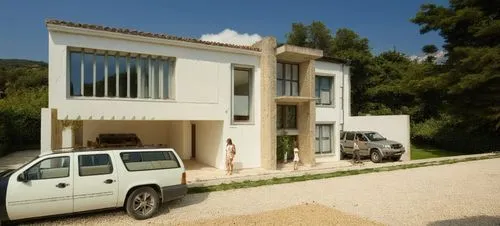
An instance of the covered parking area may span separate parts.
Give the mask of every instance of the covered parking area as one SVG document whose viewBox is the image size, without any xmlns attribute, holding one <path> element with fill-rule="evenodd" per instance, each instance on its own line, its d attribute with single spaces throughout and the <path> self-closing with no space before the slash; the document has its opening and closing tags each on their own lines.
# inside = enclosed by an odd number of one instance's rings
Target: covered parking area
<svg viewBox="0 0 500 226">
<path fill-rule="evenodd" d="M 101 134 L 134 134 L 140 139 L 142 146 L 163 147 L 174 148 L 184 162 L 188 163 L 193 162 L 211 167 L 220 167 L 224 165 L 222 152 L 224 143 L 223 134 L 223 121 L 201 121 L 179 120 L 57 120 L 56 117 L 52 117 L 52 123 L 42 123 L 42 137 L 41 141 L 42 153 L 45 153 L 62 148 L 87 147 L 91 146 Z"/>
</svg>

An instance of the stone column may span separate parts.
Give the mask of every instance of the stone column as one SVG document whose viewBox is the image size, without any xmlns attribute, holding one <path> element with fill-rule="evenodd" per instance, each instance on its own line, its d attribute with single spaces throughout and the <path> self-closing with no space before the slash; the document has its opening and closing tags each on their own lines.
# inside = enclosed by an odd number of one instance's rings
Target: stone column
<svg viewBox="0 0 500 226">
<path fill-rule="evenodd" d="M 253 45 L 261 49 L 260 66 L 260 87 L 256 87 L 255 91 L 261 93 L 261 110 L 260 114 L 261 120 L 261 168 L 273 170 L 277 168 L 276 143 L 276 104 L 275 100 L 276 92 L 276 66 L 277 62 L 276 60 L 275 49 L 277 46 L 276 39 L 272 37 L 265 37 L 260 41 Z"/>
<path fill-rule="evenodd" d="M 315 101 L 312 100 L 298 104 L 298 110 L 297 114 L 298 118 L 298 128 L 299 134 L 298 138 L 299 142 L 299 155 L 302 162 L 306 165 L 315 166 L 315 156 L 314 152 L 315 144 L 315 105 Z M 311 61 L 304 62 L 299 65 L 299 95 L 302 97 L 314 98 L 315 96 L 314 89 L 315 91 L 315 67 L 314 60 L 309 60 Z"/>
</svg>

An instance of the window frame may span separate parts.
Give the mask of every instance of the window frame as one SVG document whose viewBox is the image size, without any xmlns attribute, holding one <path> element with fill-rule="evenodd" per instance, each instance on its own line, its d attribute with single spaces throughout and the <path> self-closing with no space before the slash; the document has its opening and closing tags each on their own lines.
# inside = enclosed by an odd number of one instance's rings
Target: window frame
<svg viewBox="0 0 500 226">
<path fill-rule="evenodd" d="M 231 64 L 231 76 L 230 81 L 231 89 L 230 97 L 231 105 L 231 109 L 230 120 L 232 125 L 253 125 L 255 120 L 254 107 L 254 96 L 255 92 L 254 91 L 255 71 L 255 67 L 251 65 Z M 235 70 L 237 69 L 249 71 L 249 92 L 248 96 L 249 100 L 248 99 L 249 120 L 235 120 L 234 117 L 235 109 L 234 84 Z"/>
<path fill-rule="evenodd" d="M 109 50 L 85 48 L 73 47 L 67 47 L 66 62 L 67 67 L 66 72 L 67 76 L 66 95 L 68 99 L 114 100 L 128 100 L 171 102 L 175 101 L 175 87 L 174 83 L 175 79 L 175 67 L 176 59 L 175 57 L 146 54 L 134 53 L 122 51 Z M 140 91 L 145 92 L 141 89 L 144 84 L 141 79 L 141 72 L 146 73 L 137 67 L 137 59 L 146 58 L 147 65 L 149 68 L 149 59 L 159 60 L 161 69 L 158 69 L 159 80 L 158 87 L 151 86 L 152 82 L 148 86 L 148 93 L 157 92 L 158 98 L 149 97 L 145 99 Z M 80 54 L 80 63 L 79 67 L 80 79 L 80 93 L 73 95 L 72 88 L 72 63 L 71 56 L 73 53 Z M 96 96 L 97 81 L 96 80 L 96 57 L 99 55 L 105 56 L 103 62 L 104 66 L 104 96 Z M 91 91 L 92 95 L 85 96 L 85 80 L 87 74 L 93 78 Z M 110 86 L 114 86 L 115 84 L 111 84 L 110 79 L 114 74 L 116 86 L 114 96 L 111 96 L 108 90 Z M 134 86 L 135 95 L 133 95 L 131 86 L 134 82 L 132 78 L 132 68 L 136 69 L 135 73 L 136 78 L 137 90 Z M 92 62 L 90 66 L 90 72 L 87 72 L 85 55 L 92 55 Z M 120 60 L 123 56 L 125 59 L 124 71 L 123 75 L 127 78 L 120 80 L 120 74 L 123 64 Z M 168 64 L 168 72 L 164 72 L 164 64 Z M 110 64 L 110 57 L 114 57 L 114 65 Z M 125 93 L 119 92 L 122 85 L 125 89 Z M 132 58 L 135 58 L 136 62 L 135 67 L 132 64 Z M 152 72 L 151 67 L 147 71 Z M 167 93 L 162 92 L 166 89 Z M 166 84 L 168 87 L 164 87 Z"/>
<path fill-rule="evenodd" d="M 40 180 L 45 180 L 56 179 L 67 178 L 71 176 L 71 156 L 53 156 L 55 157 L 51 157 L 43 159 L 34 164 L 22 172 L 23 175 L 24 173 L 26 177 L 28 172 L 29 171 L 36 166 L 40 167 L 41 163 L 45 161 L 59 158 L 64 159 L 62 158 L 67 158 L 68 160 L 68 172 L 67 176 L 62 177 L 46 178 L 33 179 L 29 179 L 29 181 Z"/>
<path fill-rule="evenodd" d="M 315 156 L 316 155 L 335 155 L 334 140 L 334 128 L 335 124 L 322 123 L 320 124 L 316 124 L 315 127 L 315 131 L 317 126 L 318 128 L 319 126 L 319 142 L 320 140 L 319 147 L 319 152 L 316 152 L 317 151 L 315 147 Z M 323 132 L 323 127 L 329 127 L 329 132 L 330 136 L 328 137 L 330 149 L 330 152 L 322 152 L 322 143 L 324 136 L 322 136 Z M 315 145 L 317 141 L 316 138 L 316 133 L 315 135 Z"/>
<path fill-rule="evenodd" d="M 114 170 L 114 168 L 112 160 L 110 155 L 106 153 L 97 153 L 93 154 L 82 154 L 78 155 L 78 173 L 79 177 L 96 176 L 102 175 L 106 175 L 113 174 Z M 103 174 L 84 175 L 81 175 L 81 161 L 80 157 L 83 156 L 95 156 L 97 155 L 104 155 L 108 156 L 108 159 L 111 167 L 111 171 L 109 173 Z"/>
<path fill-rule="evenodd" d="M 277 69 L 276 72 L 276 86 L 278 86 L 279 81 L 282 81 L 282 90 L 281 88 L 282 93 L 278 93 L 278 88 L 276 88 L 276 96 L 300 96 L 300 65 L 298 64 L 286 62 L 278 62 L 276 63 L 276 67 L 278 70 L 279 64 L 281 64 L 282 78 L 278 78 L 278 71 Z M 290 79 L 286 79 L 286 65 L 290 65 Z M 286 81 L 290 82 L 290 95 L 287 95 L 286 90 Z M 294 66 L 298 67 L 297 68 L 297 80 L 294 80 L 293 77 Z M 296 83 L 297 85 L 297 95 L 293 95 L 293 84 Z"/>
<path fill-rule="evenodd" d="M 315 77 L 315 91 L 314 89 L 316 102 L 315 104 L 320 107 L 322 106 L 329 107 L 335 107 L 335 94 L 334 92 L 335 76 L 329 75 L 325 75 L 317 74 Z M 330 81 L 328 92 L 329 92 L 329 103 L 322 103 L 321 100 L 321 91 L 325 89 L 321 89 L 322 82 L 326 79 Z M 319 96 L 317 96 L 317 95 L 319 91 Z"/>
<path fill-rule="evenodd" d="M 181 167 L 181 165 L 179 162 L 179 161 L 175 155 L 172 151 L 167 150 L 165 151 L 134 151 L 120 152 L 120 158 L 123 164 L 128 172 L 134 172 L 149 171 L 153 171 L 171 169 L 176 169 Z M 160 168 L 152 169 L 146 169 L 134 170 L 130 170 L 127 165 L 123 158 L 123 154 L 138 153 L 151 153 L 151 152 L 155 153 L 157 152 L 164 153 L 168 153 L 169 156 L 177 163 L 177 167 Z M 139 162 L 145 162 L 143 161 L 142 160 L 142 154 L 141 157 L 141 161 Z M 166 161 L 164 160 L 154 160 L 157 161 Z M 153 161 L 146 161 L 149 162 L 155 162 Z"/>
<path fill-rule="evenodd" d="M 277 111 L 276 124 L 276 129 L 279 130 L 298 130 L 298 109 L 297 105 L 290 105 L 284 104 L 282 105 L 277 105 L 276 108 L 277 106 L 276 113 Z M 286 126 L 288 108 L 289 108 L 291 107 L 295 108 L 295 127 L 288 127 Z M 279 116 L 278 117 L 279 112 L 278 108 L 282 108 L 281 113 L 283 115 Z M 284 121 L 281 123 L 283 126 L 284 127 L 279 127 L 280 119 Z"/>
</svg>

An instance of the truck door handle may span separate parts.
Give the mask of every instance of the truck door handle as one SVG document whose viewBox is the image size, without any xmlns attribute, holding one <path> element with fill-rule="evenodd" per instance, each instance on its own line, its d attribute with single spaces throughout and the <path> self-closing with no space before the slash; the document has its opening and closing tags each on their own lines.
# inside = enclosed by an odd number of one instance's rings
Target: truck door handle
<svg viewBox="0 0 500 226">
<path fill-rule="evenodd" d="M 104 181 L 104 183 L 109 184 L 113 183 L 115 181 L 111 179 L 108 179 Z"/>
<path fill-rule="evenodd" d="M 56 187 L 61 188 L 66 188 L 64 187 L 69 186 L 69 184 L 65 183 L 60 183 L 56 185 Z"/>
</svg>

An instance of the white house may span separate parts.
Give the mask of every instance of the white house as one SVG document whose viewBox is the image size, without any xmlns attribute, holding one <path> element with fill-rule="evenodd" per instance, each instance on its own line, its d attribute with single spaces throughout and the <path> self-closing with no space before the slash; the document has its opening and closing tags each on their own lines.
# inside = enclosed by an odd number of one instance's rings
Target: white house
<svg viewBox="0 0 500 226">
<path fill-rule="evenodd" d="M 312 49 L 288 45 L 277 46 L 275 37 L 267 37 L 252 46 L 242 46 L 204 41 L 188 38 L 55 20 L 47 20 L 49 39 L 49 106 L 42 111 L 41 151 L 48 152 L 61 148 L 87 145 L 87 141 L 94 141 L 100 133 L 136 133 L 144 144 L 162 145 L 174 148 L 183 159 L 191 159 L 218 168 L 224 168 L 224 147 L 226 138 L 231 137 L 237 146 L 236 167 L 275 169 L 277 164 L 276 147 L 279 134 L 297 135 L 301 158 L 305 164 L 314 165 L 318 158 L 326 157 L 330 161 L 339 160 L 339 135 L 341 130 L 352 129 L 377 130 L 387 137 L 403 143 L 409 151 L 409 116 L 366 117 L 350 117 L 349 67 L 343 60 L 325 57 L 321 50 Z"/>
</svg>

